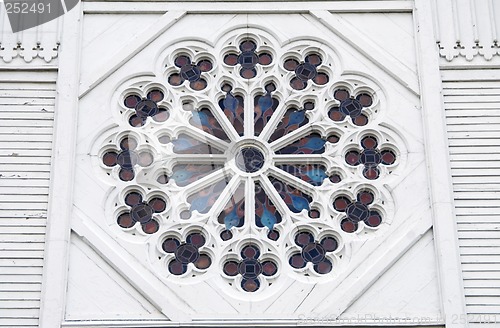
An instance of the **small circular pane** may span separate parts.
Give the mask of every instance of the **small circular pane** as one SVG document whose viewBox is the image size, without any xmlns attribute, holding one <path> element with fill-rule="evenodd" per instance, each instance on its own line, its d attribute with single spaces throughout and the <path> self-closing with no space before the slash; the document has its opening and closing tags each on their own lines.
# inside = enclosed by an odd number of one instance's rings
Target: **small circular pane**
<svg viewBox="0 0 500 328">
<path fill-rule="evenodd" d="M 326 274 L 332 271 L 332 263 L 328 260 L 326 259 L 314 265 L 314 269 L 317 273 L 322 274 Z"/>
<path fill-rule="evenodd" d="M 358 152 L 356 151 L 349 151 L 345 156 L 345 160 L 347 164 L 354 166 L 358 165 L 360 160 L 360 156 Z"/>
<path fill-rule="evenodd" d="M 229 54 L 224 57 L 224 63 L 227 65 L 233 66 L 237 64 L 238 62 L 238 55 L 234 54 Z"/>
<path fill-rule="evenodd" d="M 374 196 L 372 192 L 368 191 L 363 191 L 359 193 L 358 192 L 357 199 L 358 201 L 366 205 L 370 205 L 374 200 Z"/>
<path fill-rule="evenodd" d="M 176 58 L 174 62 L 175 66 L 179 67 L 179 68 L 183 66 L 187 65 L 191 63 L 191 61 L 189 57 L 184 55 L 183 55 L 176 57 Z"/>
<path fill-rule="evenodd" d="M 321 65 L 322 61 L 321 57 L 317 54 L 311 54 L 307 56 L 306 55 L 305 62 L 306 62 L 312 65 L 317 66 Z"/>
<path fill-rule="evenodd" d="M 302 252 L 302 256 L 306 262 L 311 262 L 314 264 L 321 262 L 325 257 L 326 250 L 318 243 L 310 243 L 304 247 Z"/>
<path fill-rule="evenodd" d="M 256 279 L 247 279 L 249 280 L 243 279 L 241 285 L 243 290 L 249 292 L 254 292 L 258 290 L 260 286 L 260 282 Z"/>
<path fill-rule="evenodd" d="M 199 79 L 199 80 L 191 82 L 190 81 L 190 86 L 193 90 L 198 91 L 204 90 L 207 86 L 207 82 L 203 79 Z"/>
<path fill-rule="evenodd" d="M 366 93 L 362 93 L 364 94 L 359 94 L 356 98 L 361 104 L 364 107 L 368 107 L 372 105 L 373 101 L 371 95 L 370 95 Z"/>
<path fill-rule="evenodd" d="M 369 217 L 365 220 L 365 224 L 366 224 L 371 227 L 375 227 L 379 226 L 382 222 L 382 218 L 379 212 L 377 211 L 370 211 L 370 213 Z"/>
<path fill-rule="evenodd" d="M 145 204 L 139 204 L 132 207 L 131 214 L 133 219 L 141 223 L 146 223 L 150 221 L 151 221 L 154 211 L 149 205 Z"/>
<path fill-rule="evenodd" d="M 130 228 L 135 225 L 136 221 L 133 220 L 130 214 L 131 213 L 124 213 L 117 217 L 117 223 L 120 227 L 125 228 Z"/>
<path fill-rule="evenodd" d="M 173 86 L 177 86 L 181 85 L 184 81 L 184 80 L 179 74 L 175 73 L 173 74 L 171 74 L 168 79 L 169 84 Z"/>
<path fill-rule="evenodd" d="M 334 92 L 334 98 L 339 101 L 343 101 L 349 98 L 349 94 L 350 95 L 348 91 L 344 89 L 339 89 Z"/>
<path fill-rule="evenodd" d="M 258 149 L 254 147 L 244 147 L 238 151 L 235 157 L 235 162 L 237 167 L 241 170 L 248 173 L 252 173 L 257 171 L 261 169 L 264 165 L 265 159 L 263 153 Z"/>
<path fill-rule="evenodd" d="M 343 219 L 341 223 L 341 229 L 346 232 L 349 233 L 355 232 L 356 231 L 358 226 L 357 223 L 351 221 L 347 219 Z"/>
<path fill-rule="evenodd" d="M 159 229 L 159 225 L 157 221 L 153 220 L 149 221 L 149 222 L 142 224 L 142 228 L 145 233 L 147 234 L 151 234 L 156 233 Z"/>
<path fill-rule="evenodd" d="M 117 163 L 117 158 L 118 154 L 116 152 L 112 151 L 111 151 L 104 154 L 102 160 L 105 165 L 109 167 L 115 166 Z"/>
<path fill-rule="evenodd" d="M 259 55 L 259 64 L 264 65 L 268 65 L 272 63 L 272 57 L 271 55 L 267 53 L 264 53 Z"/>
<path fill-rule="evenodd" d="M 206 254 L 200 254 L 200 255 L 197 261 L 194 263 L 196 268 L 201 269 L 203 270 L 209 268 L 212 262 L 210 257 Z"/>
<path fill-rule="evenodd" d="M 147 98 L 152 101 L 157 102 L 163 100 L 164 96 L 163 92 L 159 90 L 156 89 L 151 91 L 147 94 Z"/>
<path fill-rule="evenodd" d="M 191 233 L 191 234 L 187 236 L 186 241 L 191 244 L 198 248 L 203 246 L 205 244 L 206 240 L 203 234 L 199 233 Z"/>
<path fill-rule="evenodd" d="M 373 149 L 377 147 L 378 143 L 377 139 L 375 137 L 371 136 L 365 136 L 361 141 L 361 146 L 365 149 Z"/>
<path fill-rule="evenodd" d="M 155 197 L 150 200 L 148 204 L 153 209 L 155 213 L 159 213 L 163 212 L 166 208 L 166 204 L 165 200 L 159 197 Z"/>
<path fill-rule="evenodd" d="M 198 248 L 191 244 L 183 244 L 179 246 L 175 252 L 176 259 L 182 263 L 184 264 L 193 263 L 197 261 L 199 256 Z"/>
<path fill-rule="evenodd" d="M 135 175 L 133 170 L 121 169 L 119 173 L 119 178 L 123 181 L 130 181 L 134 179 Z"/>
<path fill-rule="evenodd" d="M 230 230 L 225 230 L 221 232 L 220 236 L 223 241 L 226 241 L 232 238 L 233 236 L 233 235 Z"/>
<path fill-rule="evenodd" d="M 297 234 L 295 238 L 295 242 L 298 246 L 303 247 L 310 243 L 314 241 L 314 238 L 312 234 L 308 232 L 301 232 Z"/>
<path fill-rule="evenodd" d="M 229 261 L 224 264 L 223 271 L 226 275 L 231 276 L 236 276 L 238 273 L 238 262 L 233 261 Z"/>
<path fill-rule="evenodd" d="M 289 260 L 289 263 L 292 267 L 297 269 L 305 267 L 306 263 L 301 255 L 302 254 L 297 253 L 297 254 L 292 255 Z"/>
<path fill-rule="evenodd" d="M 396 156 L 394 152 L 390 150 L 384 150 L 381 152 L 382 158 L 382 163 L 386 165 L 390 165 L 394 164 L 396 160 Z"/>
<path fill-rule="evenodd" d="M 143 198 L 141 194 L 137 192 L 129 192 L 125 197 L 125 203 L 130 206 L 134 206 L 139 204 L 141 203 Z"/>
<path fill-rule="evenodd" d="M 201 72 L 206 72 L 210 71 L 213 67 L 213 64 L 208 60 L 206 59 L 199 61 L 197 66 L 198 66 Z"/>
<path fill-rule="evenodd" d="M 259 257 L 260 253 L 260 251 L 256 246 L 252 245 L 248 245 L 244 247 L 241 252 L 241 255 L 243 259 L 256 259 Z"/>
<path fill-rule="evenodd" d="M 303 81 L 296 77 L 295 77 L 291 79 L 290 84 L 291 87 L 296 90 L 302 90 L 306 88 L 307 84 L 307 82 Z"/>
<path fill-rule="evenodd" d="M 133 109 L 141 99 L 139 96 L 135 95 L 130 95 L 126 97 L 124 101 L 124 105 L 128 108 L 129 108 Z"/>
<path fill-rule="evenodd" d="M 257 47 L 256 43 L 251 40 L 244 40 L 240 45 L 240 50 L 243 52 L 249 52 L 254 51 Z"/>
<path fill-rule="evenodd" d="M 176 239 L 171 237 L 166 239 L 165 239 L 163 243 L 162 244 L 162 248 L 165 252 L 170 253 L 174 253 L 177 248 L 180 244 L 180 242 Z"/>
<path fill-rule="evenodd" d="M 278 240 L 280 235 L 278 231 L 276 230 L 272 230 L 268 232 L 267 237 L 271 240 L 275 241 Z"/>
<path fill-rule="evenodd" d="M 179 261 L 175 260 L 174 260 L 170 262 L 168 267 L 170 272 L 175 275 L 181 275 L 187 271 L 187 265 L 184 264 Z"/>
<path fill-rule="evenodd" d="M 261 274 L 263 270 L 262 266 L 260 262 L 254 259 L 251 259 L 247 258 L 240 262 L 238 268 L 238 272 L 246 279 L 254 279 Z"/>
<path fill-rule="evenodd" d="M 272 276 L 276 274 L 278 270 L 277 266 L 274 262 L 270 261 L 264 261 L 262 264 L 262 270 L 263 268 L 262 274 L 266 276 Z"/>
<path fill-rule="evenodd" d="M 347 208 L 351 202 L 352 201 L 348 198 L 344 196 L 340 196 L 335 199 L 333 205 L 335 210 L 340 212 L 344 212 Z"/>
<path fill-rule="evenodd" d="M 363 170 L 363 176 L 366 178 L 370 180 L 374 180 L 378 178 L 380 173 L 377 167 L 365 167 Z"/>
<path fill-rule="evenodd" d="M 321 244 L 325 250 L 327 252 L 331 252 L 336 250 L 338 246 L 338 242 L 335 238 L 331 237 L 326 237 L 321 240 Z"/>
</svg>

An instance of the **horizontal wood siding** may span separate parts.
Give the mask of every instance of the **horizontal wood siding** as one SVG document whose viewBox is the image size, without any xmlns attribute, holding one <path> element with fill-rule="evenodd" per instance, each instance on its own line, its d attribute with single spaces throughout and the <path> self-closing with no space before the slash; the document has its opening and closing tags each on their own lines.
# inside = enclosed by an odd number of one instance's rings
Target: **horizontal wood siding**
<svg viewBox="0 0 500 328">
<path fill-rule="evenodd" d="M 454 193 L 461 258 L 469 322 L 478 325 L 490 321 L 498 323 L 500 318 L 500 70 L 491 70 L 487 72 L 479 70 L 442 70 L 444 98 L 451 160 Z"/>
<path fill-rule="evenodd" d="M 38 327 L 45 232 L 47 212 L 54 112 L 56 72 L 36 71 L 0 71 L 0 327 Z"/>
</svg>

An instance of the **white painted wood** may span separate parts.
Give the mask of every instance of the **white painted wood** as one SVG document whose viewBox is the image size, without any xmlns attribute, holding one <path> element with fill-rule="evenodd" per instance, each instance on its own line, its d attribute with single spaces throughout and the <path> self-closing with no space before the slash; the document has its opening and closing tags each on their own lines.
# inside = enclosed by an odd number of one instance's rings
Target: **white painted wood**
<svg viewBox="0 0 500 328">
<path fill-rule="evenodd" d="M 58 328 L 63 320 L 65 303 L 68 245 L 70 230 L 69 224 L 72 200 L 74 157 L 74 145 L 76 129 L 76 116 L 79 73 L 80 34 L 81 8 L 79 3 L 74 9 L 64 15 L 64 20 L 61 53 L 59 61 L 57 92 L 57 102 L 55 108 L 54 151 L 52 156 L 51 179 L 51 189 L 49 202 L 48 213 L 50 219 L 47 226 L 47 230 L 40 314 L 40 328 Z"/>
<path fill-rule="evenodd" d="M 48 171 L 51 159 L 52 135 L 42 133 L 52 133 L 56 71 L 37 71 L 21 72 L 0 70 L 0 123 L 0 190 L 0 327 L 37 327 L 38 324 L 45 236 L 49 181 L 48 172 L 37 173 L 36 168 L 41 167 Z M 36 98 L 41 89 L 33 80 L 43 81 L 42 99 Z M 29 164 L 34 162 L 38 164 L 34 167 Z M 38 126 L 43 126 L 42 130 L 38 131 Z M 37 163 L 47 163 L 45 166 Z M 45 140 L 41 144 L 38 140 Z M 31 213 L 36 213 L 35 218 Z"/>
<path fill-rule="evenodd" d="M 452 196 L 452 189 L 446 133 L 446 124 L 444 113 L 438 109 L 442 107 L 443 100 L 440 94 L 435 90 L 441 90 L 441 80 L 437 55 L 437 49 L 433 48 L 434 34 L 432 20 L 432 8 L 428 1 L 415 0 L 415 21 L 417 33 L 417 39 L 420 85 L 422 97 L 422 112 L 425 130 L 425 139 L 427 158 L 430 190 L 434 224 L 434 237 L 436 242 L 437 262 L 439 274 L 441 297 L 446 327 L 466 327 L 467 323 L 454 321 L 452 315 L 465 314 L 465 303 L 458 248 L 458 240 Z"/>
<path fill-rule="evenodd" d="M 449 131 L 454 130 L 448 134 L 451 154 L 451 164 L 454 188 L 455 205 L 457 216 L 459 240 L 468 318 L 469 322 L 486 322 L 491 319 L 474 314 L 491 314 L 500 317 L 500 311 L 498 297 L 491 297 L 498 294 L 500 283 L 500 219 L 498 215 L 500 208 L 499 198 L 500 190 L 498 183 L 500 179 L 498 145 L 500 137 L 495 129 L 495 123 L 500 115 L 496 109 L 500 107 L 500 99 L 496 96 L 500 91 L 500 73 L 495 70 L 482 71 L 464 70 L 460 71 L 442 70 L 444 90 L 445 108 Z M 463 121 L 457 121 L 457 117 L 463 117 Z M 460 107 L 455 106 L 460 102 Z"/>
</svg>

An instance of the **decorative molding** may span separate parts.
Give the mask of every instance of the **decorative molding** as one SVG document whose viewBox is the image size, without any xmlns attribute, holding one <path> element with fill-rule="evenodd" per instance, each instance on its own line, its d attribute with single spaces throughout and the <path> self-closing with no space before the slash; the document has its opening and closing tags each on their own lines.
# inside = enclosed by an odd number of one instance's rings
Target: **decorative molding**
<svg viewBox="0 0 500 328">
<path fill-rule="evenodd" d="M 28 63 L 33 64 L 54 64 L 54 60 L 58 57 L 61 41 L 61 32 L 64 21 L 64 16 L 36 27 L 23 31 L 17 33 L 13 33 L 7 15 L 2 6 L 0 12 L 0 45 L 0 57 L 4 63 L 9 65 L 24 64 Z"/>
<path fill-rule="evenodd" d="M 449 62 L 461 57 L 466 59 L 469 62 L 479 57 L 489 62 L 500 55 L 500 46 L 498 42 L 499 27 L 497 22 L 500 15 L 500 5 L 493 0 L 432 0 L 432 10 L 434 17 L 434 25 L 436 42 L 439 48 L 439 55 Z"/>
</svg>

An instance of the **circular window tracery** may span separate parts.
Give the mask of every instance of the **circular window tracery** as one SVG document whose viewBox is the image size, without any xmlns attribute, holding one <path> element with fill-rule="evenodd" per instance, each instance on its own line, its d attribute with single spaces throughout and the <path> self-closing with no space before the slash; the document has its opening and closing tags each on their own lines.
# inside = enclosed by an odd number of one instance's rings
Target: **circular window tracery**
<svg viewBox="0 0 500 328">
<path fill-rule="evenodd" d="M 373 232 L 387 220 L 379 199 L 370 191 L 332 195 L 348 183 L 381 179 L 387 175 L 380 167 L 397 167 L 400 153 L 392 141 L 381 139 L 378 133 L 363 134 L 356 142 L 351 136 L 354 131 L 363 131 L 363 126 L 377 124 L 374 108 L 381 107 L 379 97 L 366 86 L 362 88 L 333 84 L 336 75 L 328 68 L 330 57 L 311 51 L 285 53 L 281 58 L 265 50 L 260 39 L 248 38 L 237 43 L 238 51 L 226 50 L 215 56 L 199 54 L 193 57 L 193 51 L 176 51 L 161 83 L 143 84 L 123 93 L 120 99 L 124 120 L 139 134 L 145 134 L 149 138 L 123 137 L 101 152 L 101 162 L 108 172 L 116 166 L 117 177 L 124 182 L 141 185 L 140 178 L 148 178 L 148 189 L 168 191 L 168 197 L 150 196 L 136 190 L 127 193 L 122 202 L 127 209 L 116 210 L 115 221 L 126 233 L 138 228 L 146 235 L 158 234 L 162 236 L 158 246 L 166 260 L 161 272 L 188 279 L 190 269 L 200 274 L 221 267 L 220 273 L 229 279 L 238 279 L 238 288 L 246 292 L 263 292 L 269 279 L 277 279 L 278 272 L 319 277 L 333 276 L 336 269 L 336 253 L 343 251 L 344 239 L 366 227 Z M 262 245 L 247 243 L 236 257 L 227 258 L 218 251 L 218 247 L 245 240 L 245 233 L 270 245 L 285 245 L 278 261 L 261 254 Z M 200 232 L 181 236 L 169 234 L 173 223 L 190 227 L 194 222 L 217 226 L 215 230 L 200 228 Z M 311 231 L 296 233 L 290 228 L 298 222 L 314 226 L 321 223 L 339 234 L 322 235 Z M 250 79 L 262 80 L 262 84 L 248 84 Z M 273 71 L 265 76 L 262 67 Z M 217 242 L 207 243 L 208 235 Z"/>
</svg>

